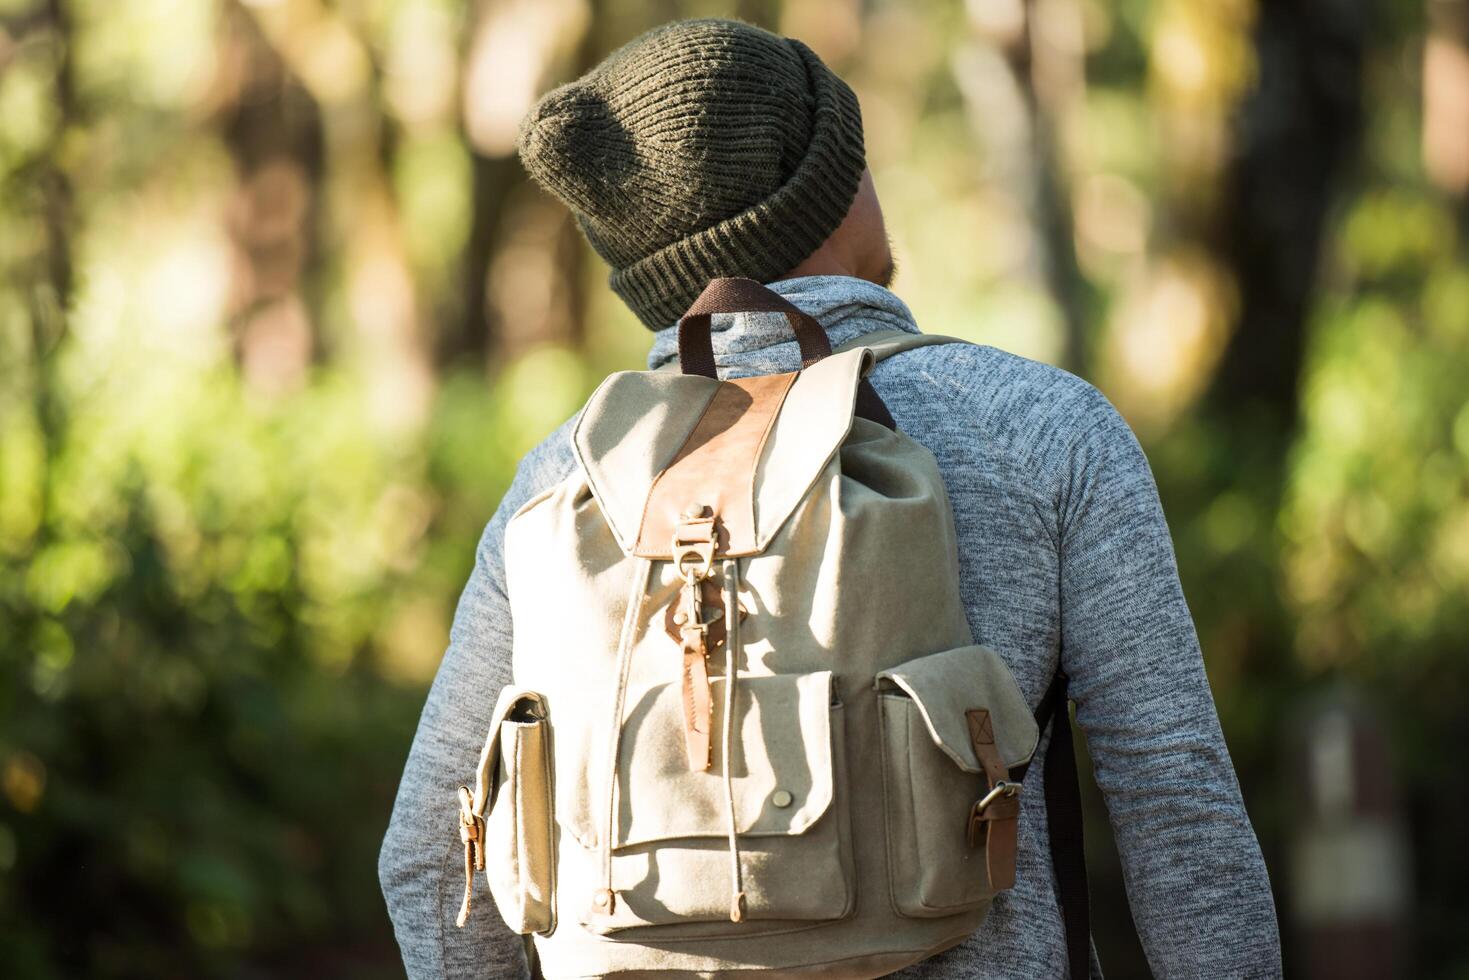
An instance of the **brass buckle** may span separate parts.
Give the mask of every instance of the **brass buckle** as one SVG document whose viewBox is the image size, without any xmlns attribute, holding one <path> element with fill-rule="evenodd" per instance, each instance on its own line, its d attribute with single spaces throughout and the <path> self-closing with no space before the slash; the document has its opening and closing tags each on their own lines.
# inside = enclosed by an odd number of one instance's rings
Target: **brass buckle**
<svg viewBox="0 0 1469 980">
<path fill-rule="evenodd" d="M 690 585 L 708 577 L 712 571 L 717 539 L 714 516 L 704 516 L 705 507 L 692 503 L 684 512 L 675 528 L 671 544 L 671 549 L 674 566 L 679 575 Z"/>
<path fill-rule="evenodd" d="M 998 799 L 1014 797 L 1022 791 L 1021 783 L 1004 780 L 999 780 L 987 794 L 974 805 L 974 811 L 976 815 L 980 814 Z"/>
<path fill-rule="evenodd" d="M 703 542 L 682 542 L 676 539 L 672 546 L 675 568 L 683 579 L 689 584 L 706 578 L 711 574 L 714 557 L 715 545 L 713 541 Z"/>
<path fill-rule="evenodd" d="M 974 803 L 967 820 L 966 835 L 969 847 L 974 848 L 979 847 L 983 837 L 982 831 L 985 820 L 985 811 L 998 800 L 1013 798 L 1020 794 L 1022 787 L 1020 783 L 999 779 L 984 797 Z"/>
</svg>

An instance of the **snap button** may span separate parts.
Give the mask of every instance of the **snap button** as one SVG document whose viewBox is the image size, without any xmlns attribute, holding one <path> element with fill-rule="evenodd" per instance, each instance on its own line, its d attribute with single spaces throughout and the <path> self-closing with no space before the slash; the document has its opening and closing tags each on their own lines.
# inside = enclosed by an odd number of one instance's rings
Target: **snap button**
<svg viewBox="0 0 1469 980">
<path fill-rule="evenodd" d="M 782 789 L 778 789 L 772 794 L 771 801 L 774 806 L 778 808 L 785 808 L 790 806 L 793 801 L 793 797 L 791 793 Z"/>
</svg>

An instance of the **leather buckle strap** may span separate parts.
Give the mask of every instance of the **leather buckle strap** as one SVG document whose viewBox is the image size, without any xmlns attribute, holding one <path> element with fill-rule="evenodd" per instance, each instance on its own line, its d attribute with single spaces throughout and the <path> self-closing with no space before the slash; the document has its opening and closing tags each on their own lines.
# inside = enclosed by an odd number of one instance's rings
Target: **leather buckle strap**
<svg viewBox="0 0 1469 980">
<path fill-rule="evenodd" d="M 682 606 L 677 616 L 681 654 L 681 690 L 686 751 L 689 767 L 695 771 L 708 770 L 712 760 L 712 693 L 708 670 L 709 638 L 703 611 L 702 586 L 711 574 L 717 543 L 716 516 L 704 516 L 707 509 L 703 504 L 694 503 L 687 506 L 675 529 L 671 545 L 674 567 L 685 583 L 682 593 Z"/>
<path fill-rule="evenodd" d="M 697 626 L 685 626 L 683 630 L 681 677 L 681 692 L 687 761 L 692 771 L 708 771 L 712 761 L 712 693 L 708 668 L 708 653 L 706 627 L 701 624 Z"/>
<path fill-rule="evenodd" d="M 456 923 L 461 929 L 465 924 L 471 911 L 473 892 L 473 876 L 476 871 L 483 871 L 485 867 L 485 835 L 486 823 L 484 817 L 476 811 L 475 802 L 468 786 L 460 786 L 458 792 L 460 805 L 459 820 L 460 836 L 465 848 L 464 866 L 465 870 L 465 890 Z"/>
<path fill-rule="evenodd" d="M 987 709 L 970 709 L 965 713 L 972 746 L 986 776 L 986 792 L 972 807 L 967 819 L 966 838 L 971 848 L 983 845 L 986 850 L 986 864 L 990 887 L 996 891 L 1014 887 L 1018 846 L 1018 827 L 1020 782 L 1012 781 L 996 743 L 991 716 Z"/>
</svg>

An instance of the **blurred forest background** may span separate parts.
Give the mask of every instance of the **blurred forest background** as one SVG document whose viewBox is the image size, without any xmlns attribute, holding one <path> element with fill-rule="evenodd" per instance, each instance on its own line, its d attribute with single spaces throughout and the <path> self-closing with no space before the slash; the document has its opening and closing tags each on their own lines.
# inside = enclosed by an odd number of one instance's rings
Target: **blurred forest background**
<svg viewBox="0 0 1469 980">
<path fill-rule="evenodd" d="M 607 370 L 639 366 L 649 337 L 619 305 L 563 209 L 528 184 L 512 152 L 518 121 L 537 95 L 655 23 L 691 15 L 735 15 L 803 38 L 851 81 L 863 102 L 871 164 L 901 260 L 897 288 L 923 325 L 1059 364 L 1099 384 L 1137 429 L 1156 470 L 1225 728 L 1274 877 L 1292 976 L 1469 977 L 1464 715 L 1469 698 L 1469 3 L 1464 0 L 970 0 L 617 0 L 0 0 L 0 972 L 9 977 L 391 977 L 401 972 L 375 879 L 375 857 L 406 750 L 480 532 L 523 453 L 570 413 Z M 1111 977 L 1146 976 L 1099 800 L 1090 795 L 1097 942 Z"/>
</svg>

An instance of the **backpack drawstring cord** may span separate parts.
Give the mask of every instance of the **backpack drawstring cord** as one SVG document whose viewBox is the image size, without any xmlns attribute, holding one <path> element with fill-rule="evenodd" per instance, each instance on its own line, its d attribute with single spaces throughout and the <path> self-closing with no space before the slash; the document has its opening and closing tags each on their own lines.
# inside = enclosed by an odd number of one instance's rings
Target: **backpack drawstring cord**
<svg viewBox="0 0 1469 980">
<path fill-rule="evenodd" d="M 614 913 L 615 901 L 612 885 L 612 841 L 615 827 L 617 771 L 626 694 L 631 662 L 631 652 L 646 593 L 652 561 L 646 558 L 639 558 L 632 575 L 618 651 L 619 675 L 616 690 L 605 785 L 606 817 L 601 843 L 601 855 L 603 866 L 603 885 L 593 895 L 593 913 L 605 916 Z"/>
<path fill-rule="evenodd" d="M 726 677 L 722 743 L 724 785 L 727 807 L 731 886 L 730 920 L 736 923 L 744 921 L 746 908 L 738 841 L 737 815 L 733 784 L 734 720 L 740 655 L 737 560 L 727 559 L 722 563 L 725 616 Z M 617 762 L 619 758 L 626 690 L 631 659 L 630 655 L 651 562 L 642 558 L 634 575 L 619 645 L 619 678 L 616 693 L 605 790 L 607 804 L 606 819 L 601 842 L 603 885 L 593 896 L 593 912 L 608 916 L 614 911 L 615 901 L 612 886 L 612 841 L 615 828 Z"/>
<path fill-rule="evenodd" d="M 725 559 L 722 564 L 724 594 L 723 598 L 725 630 L 725 693 L 722 737 L 723 773 L 727 806 L 731 888 L 730 920 L 735 923 L 743 922 L 745 916 L 746 898 L 743 888 L 738 836 L 736 807 L 733 786 L 734 721 L 740 654 L 738 584 L 738 562 L 734 559 Z"/>
</svg>

